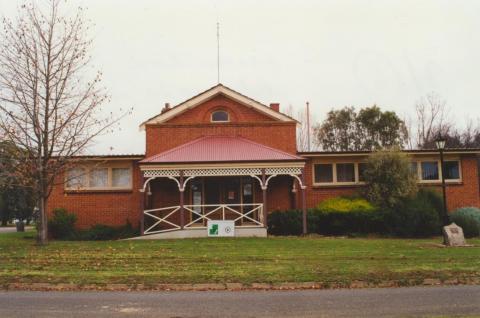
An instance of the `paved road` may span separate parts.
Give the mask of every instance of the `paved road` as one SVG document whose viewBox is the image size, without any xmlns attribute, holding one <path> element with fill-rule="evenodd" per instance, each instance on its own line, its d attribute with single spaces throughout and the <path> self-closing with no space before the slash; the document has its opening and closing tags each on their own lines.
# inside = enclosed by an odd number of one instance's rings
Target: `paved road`
<svg viewBox="0 0 480 318">
<path fill-rule="evenodd" d="M 9 233 L 16 232 L 16 227 L 14 226 L 10 227 L 0 227 L 0 234 L 5 233 Z M 31 226 L 26 226 L 25 228 L 25 232 L 26 231 L 33 229 L 33 227 Z"/>
<path fill-rule="evenodd" d="M 387 317 L 466 316 L 480 316 L 480 286 L 453 286 L 449 287 L 429 287 L 386 289 L 282 291 L 203 292 L 12 292 L 0 292 L 0 317 L 174 317 L 337 317 Z"/>
</svg>

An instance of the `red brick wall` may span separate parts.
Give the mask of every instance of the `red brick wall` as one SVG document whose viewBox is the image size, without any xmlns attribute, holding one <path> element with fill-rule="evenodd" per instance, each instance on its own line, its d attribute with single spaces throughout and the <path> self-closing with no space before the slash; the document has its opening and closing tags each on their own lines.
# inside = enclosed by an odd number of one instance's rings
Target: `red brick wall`
<svg viewBox="0 0 480 318">
<path fill-rule="evenodd" d="M 452 211 L 458 208 L 470 206 L 480 207 L 480 192 L 478 171 L 477 158 L 474 156 L 464 156 L 461 161 L 462 175 L 462 184 L 455 184 L 447 185 L 447 191 L 446 189 L 448 210 Z M 437 190 L 441 192 L 441 187 L 436 185 Z"/>
<path fill-rule="evenodd" d="M 296 153 L 296 122 L 283 122 L 277 121 L 255 110 L 223 96 L 218 96 L 208 101 L 183 113 L 164 124 L 152 125 L 146 125 L 146 157 L 160 153 L 198 138 L 211 135 L 232 136 L 238 136 L 275 148 L 294 154 Z M 220 108 L 228 111 L 231 115 L 231 122 L 227 123 L 219 123 L 211 124 L 210 117 L 212 111 Z"/>
<path fill-rule="evenodd" d="M 317 186 L 313 186 L 313 181 L 312 160 L 307 160 L 305 168 L 305 181 L 307 186 L 306 195 L 307 208 L 313 208 L 317 206 L 321 201 L 338 196 L 349 195 L 354 193 L 361 188 L 358 186 Z M 297 188 L 297 204 L 299 208 L 301 208 L 302 200 L 301 194 L 301 190 Z"/>
<path fill-rule="evenodd" d="M 464 156 L 461 158 L 462 182 L 458 184 L 447 184 L 447 204 L 450 212 L 458 208 L 469 206 L 473 206 L 480 207 L 480 190 L 477 159 L 474 155 L 470 156 Z M 352 194 L 361 190 L 362 186 L 320 186 L 312 186 L 313 181 L 312 176 L 312 161 L 308 159 L 305 169 L 307 188 L 307 207 L 312 208 L 322 201 L 333 197 Z M 434 188 L 441 192 L 441 184 L 427 184 L 422 186 Z M 300 190 L 296 198 L 301 205 Z"/>
<path fill-rule="evenodd" d="M 167 123 L 172 124 L 187 124 L 210 123 L 210 117 L 212 112 L 218 109 L 227 110 L 230 115 L 230 122 L 236 123 L 237 122 L 257 122 L 274 121 L 276 120 L 254 109 L 245 106 L 233 100 L 222 95 L 218 95 L 213 98 L 196 107 L 186 111 L 180 115 L 169 120 Z"/>
<path fill-rule="evenodd" d="M 78 228 L 84 229 L 96 224 L 101 224 L 117 226 L 126 224 L 127 220 L 134 226 L 138 226 L 140 210 L 139 212 L 141 194 L 138 190 L 140 187 L 140 171 L 137 164 L 133 163 L 133 175 L 132 179 L 133 189 L 130 191 L 109 191 L 105 192 L 81 191 L 66 191 L 63 185 L 55 186 L 49 198 L 47 207 L 49 218 L 52 214 L 52 210 L 56 208 L 64 208 L 68 211 L 76 214 L 78 218 L 76 224 Z M 65 176 L 59 175 L 58 181 L 63 180 Z"/>
</svg>

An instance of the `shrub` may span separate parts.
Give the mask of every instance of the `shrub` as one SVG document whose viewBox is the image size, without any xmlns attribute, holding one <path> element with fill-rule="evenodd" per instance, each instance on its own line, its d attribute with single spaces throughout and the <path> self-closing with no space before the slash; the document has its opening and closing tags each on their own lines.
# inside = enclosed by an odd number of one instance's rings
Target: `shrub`
<svg viewBox="0 0 480 318">
<path fill-rule="evenodd" d="M 358 198 L 353 198 L 339 197 L 326 200 L 319 204 L 317 209 L 308 210 L 307 219 L 308 233 L 314 233 L 328 235 L 342 235 L 365 234 L 379 232 L 381 228 L 376 213 L 376 208 L 364 199 Z M 268 230 L 269 234 L 278 235 L 298 235 L 302 234 L 302 211 L 298 210 L 289 210 L 285 211 L 275 211 L 268 215 Z"/>
<path fill-rule="evenodd" d="M 451 218 L 452 222 L 455 222 L 458 226 L 462 227 L 465 237 L 469 238 L 474 237 L 480 236 L 480 209 L 473 207 L 466 207 L 455 210 L 452 214 L 450 218 Z"/>
<path fill-rule="evenodd" d="M 380 217 L 385 225 L 384 233 L 404 237 L 427 237 L 440 234 L 442 225 L 440 215 L 441 211 L 441 199 L 437 192 L 427 189 L 421 189 L 415 197 L 406 198 L 402 201 L 397 203 L 394 207 L 383 209 L 380 213 Z"/>
<path fill-rule="evenodd" d="M 366 183 L 365 194 L 369 201 L 382 208 L 391 208 L 400 203 L 406 198 L 414 195 L 417 191 L 416 178 L 411 169 L 411 163 L 409 157 L 404 153 L 397 149 L 379 151 L 369 156 L 365 170 L 363 174 Z"/>
<path fill-rule="evenodd" d="M 376 210 L 374 206 L 369 202 L 365 199 L 361 198 L 336 197 L 322 201 L 316 208 L 323 213 L 350 213 L 354 211 L 372 212 Z"/>
<path fill-rule="evenodd" d="M 115 227 L 101 224 L 97 224 L 93 226 L 89 229 L 80 231 L 78 232 L 77 239 L 82 240 L 113 240 L 127 238 L 137 236 L 139 235 L 139 231 L 133 228 L 131 224 L 128 221 L 127 224 L 122 226 Z"/>
<path fill-rule="evenodd" d="M 317 233 L 328 235 L 343 235 L 366 234 L 379 232 L 381 228 L 376 212 L 376 207 L 363 198 L 356 198 L 338 197 L 336 198 L 328 199 L 320 203 L 315 212 L 317 224 Z"/>
<path fill-rule="evenodd" d="M 302 217 L 303 214 L 301 210 L 296 210 L 278 211 L 279 210 L 271 212 L 273 213 L 268 214 L 268 233 L 274 235 L 301 235 L 303 230 Z M 307 217 L 308 233 L 315 233 L 316 229 L 317 221 L 314 219 L 316 218 L 312 210 L 307 210 Z"/>
<path fill-rule="evenodd" d="M 55 239 L 70 239 L 74 238 L 76 233 L 75 228 L 75 224 L 77 220 L 77 215 L 70 213 L 68 213 L 66 209 L 62 208 L 57 208 L 53 210 L 53 217 L 49 220 L 48 225 L 48 229 L 51 236 Z"/>
</svg>

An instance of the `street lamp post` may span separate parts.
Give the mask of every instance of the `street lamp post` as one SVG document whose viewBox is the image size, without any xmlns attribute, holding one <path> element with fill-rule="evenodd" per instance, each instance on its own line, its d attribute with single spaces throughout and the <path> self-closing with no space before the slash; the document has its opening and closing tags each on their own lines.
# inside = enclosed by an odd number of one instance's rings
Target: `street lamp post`
<svg viewBox="0 0 480 318">
<path fill-rule="evenodd" d="M 447 209 L 447 205 L 446 188 L 445 180 L 444 159 L 444 152 L 446 141 L 444 138 L 440 137 L 435 142 L 436 146 L 440 153 L 440 159 L 441 179 L 442 183 L 443 201 L 443 213 L 444 225 L 449 225 L 450 221 Z"/>
</svg>

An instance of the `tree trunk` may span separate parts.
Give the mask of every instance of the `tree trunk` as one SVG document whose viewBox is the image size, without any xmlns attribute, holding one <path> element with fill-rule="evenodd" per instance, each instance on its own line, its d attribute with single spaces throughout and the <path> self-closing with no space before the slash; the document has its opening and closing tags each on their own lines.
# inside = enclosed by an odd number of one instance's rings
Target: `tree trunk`
<svg viewBox="0 0 480 318">
<path fill-rule="evenodd" d="M 48 243 L 48 231 L 47 229 L 48 225 L 47 221 L 46 204 L 46 199 L 42 197 L 39 201 L 39 215 L 38 220 L 39 224 L 37 234 L 37 243 L 40 245 L 44 245 Z"/>
</svg>

